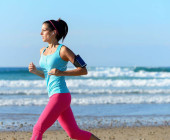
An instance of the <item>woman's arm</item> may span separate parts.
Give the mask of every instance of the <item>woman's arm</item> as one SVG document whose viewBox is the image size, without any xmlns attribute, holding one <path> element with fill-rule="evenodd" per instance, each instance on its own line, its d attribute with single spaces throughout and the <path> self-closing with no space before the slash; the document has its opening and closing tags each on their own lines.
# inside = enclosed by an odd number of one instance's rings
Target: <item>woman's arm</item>
<svg viewBox="0 0 170 140">
<path fill-rule="evenodd" d="M 29 65 L 29 72 L 33 73 L 34 74 L 43 78 L 45 78 L 44 73 L 43 71 L 37 70 L 36 66 L 31 62 Z"/>
<path fill-rule="evenodd" d="M 64 76 L 74 76 L 87 75 L 88 72 L 87 71 L 86 67 L 82 68 L 81 67 L 77 67 L 76 69 L 64 71 L 60 71 L 56 69 L 52 69 L 49 73 L 49 75 Z M 75 55 L 70 49 L 65 46 L 62 46 L 60 52 L 60 56 L 63 60 L 68 61 L 70 61 L 73 65 L 74 63 Z"/>
<path fill-rule="evenodd" d="M 72 70 L 62 71 L 61 71 L 63 76 L 74 76 L 87 75 L 87 71 L 86 67 L 83 68 L 79 67 L 77 68 Z"/>
<path fill-rule="evenodd" d="M 43 71 L 38 70 L 33 74 L 35 74 L 43 78 L 45 78 L 44 73 Z"/>
</svg>

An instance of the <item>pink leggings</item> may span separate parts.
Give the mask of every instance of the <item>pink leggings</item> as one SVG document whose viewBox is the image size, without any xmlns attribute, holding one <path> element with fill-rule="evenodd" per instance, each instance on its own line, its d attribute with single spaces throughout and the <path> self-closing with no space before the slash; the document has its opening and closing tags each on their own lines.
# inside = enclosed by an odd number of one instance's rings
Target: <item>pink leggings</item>
<svg viewBox="0 0 170 140">
<path fill-rule="evenodd" d="M 91 136 L 91 133 L 86 131 L 81 130 L 79 127 L 78 127 L 71 109 L 70 106 L 71 101 L 71 97 L 70 93 L 58 93 L 51 96 L 48 103 L 43 111 L 33 129 L 33 133 L 31 139 L 29 140 L 42 140 L 42 136 L 45 131 L 51 126 L 52 126 L 55 121 L 58 120 L 63 129 L 66 131 L 70 138 L 80 140 L 89 140 Z"/>
</svg>

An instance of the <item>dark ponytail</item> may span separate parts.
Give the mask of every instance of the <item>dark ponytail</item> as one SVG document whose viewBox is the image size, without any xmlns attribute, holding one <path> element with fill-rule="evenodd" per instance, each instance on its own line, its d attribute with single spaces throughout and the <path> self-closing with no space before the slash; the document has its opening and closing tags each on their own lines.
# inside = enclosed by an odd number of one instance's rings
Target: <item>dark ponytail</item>
<svg viewBox="0 0 170 140">
<path fill-rule="evenodd" d="M 43 25 L 44 23 L 48 24 L 49 27 L 51 31 L 56 30 L 57 30 L 56 38 L 58 41 L 62 39 L 62 43 L 65 38 L 68 32 L 68 28 L 67 23 L 63 20 L 60 19 L 60 17 L 57 21 L 53 20 L 49 20 L 44 22 Z"/>
</svg>

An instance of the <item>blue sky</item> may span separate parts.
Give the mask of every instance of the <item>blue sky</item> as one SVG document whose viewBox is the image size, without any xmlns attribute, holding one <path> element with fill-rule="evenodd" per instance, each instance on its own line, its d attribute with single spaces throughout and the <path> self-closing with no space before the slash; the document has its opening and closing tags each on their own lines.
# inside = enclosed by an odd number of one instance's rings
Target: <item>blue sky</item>
<svg viewBox="0 0 170 140">
<path fill-rule="evenodd" d="M 101 0 L 88 0 L 84 1 L 76 0 L 45 0 L 31 0 L 27 1 L 19 0 L 7 0 L 0 2 L 0 48 L 1 52 L 0 59 L 0 67 L 11 67 L 15 66 L 20 67 L 22 66 L 27 67 L 31 61 L 36 65 L 39 66 L 38 62 L 40 57 L 39 51 L 43 46 L 47 46 L 47 43 L 42 42 L 40 34 L 42 24 L 45 20 L 54 19 L 58 19 L 59 17 L 67 22 L 69 29 L 68 35 L 63 43 L 76 53 L 81 55 L 89 66 L 170 66 L 170 17 L 169 19 L 170 11 L 170 1 L 166 0 L 109 0 L 105 1 Z"/>
</svg>

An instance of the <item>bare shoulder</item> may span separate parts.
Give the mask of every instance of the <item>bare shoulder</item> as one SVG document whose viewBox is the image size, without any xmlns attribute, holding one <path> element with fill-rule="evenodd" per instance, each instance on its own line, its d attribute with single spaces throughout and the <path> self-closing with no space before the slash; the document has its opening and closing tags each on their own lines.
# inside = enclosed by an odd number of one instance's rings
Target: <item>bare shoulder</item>
<svg viewBox="0 0 170 140">
<path fill-rule="evenodd" d="M 42 51 L 47 47 L 44 47 L 40 49 L 40 56 L 42 52 Z"/>
<path fill-rule="evenodd" d="M 60 51 L 64 52 L 68 51 L 69 48 L 66 46 L 64 45 L 62 46 Z"/>
<path fill-rule="evenodd" d="M 70 62 L 74 61 L 71 59 L 74 59 L 74 55 L 75 56 L 72 50 L 68 48 L 68 47 L 63 45 L 61 48 L 60 53 L 61 58 L 66 61 L 72 61 Z"/>
<path fill-rule="evenodd" d="M 61 48 L 60 52 L 63 53 L 73 53 L 72 50 L 67 47 L 68 46 L 63 45 Z"/>
</svg>

